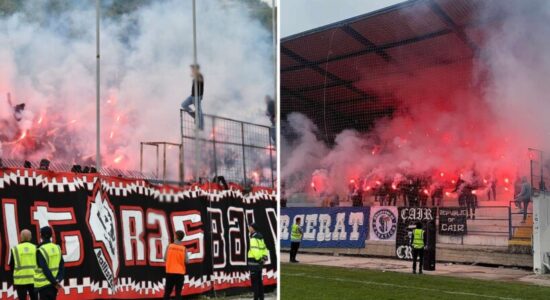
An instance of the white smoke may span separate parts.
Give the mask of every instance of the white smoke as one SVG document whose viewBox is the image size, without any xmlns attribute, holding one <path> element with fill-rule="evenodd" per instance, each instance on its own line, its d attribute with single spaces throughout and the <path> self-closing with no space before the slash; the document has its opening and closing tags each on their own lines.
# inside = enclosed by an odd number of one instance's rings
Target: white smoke
<svg viewBox="0 0 550 300">
<path fill-rule="evenodd" d="M 35 160 L 45 157 L 55 161 L 76 162 L 78 157 L 95 158 L 95 5 L 91 1 L 66 2 L 67 8 L 54 13 L 44 1 L 26 1 L 25 8 L 11 15 L 0 18 L 0 60 L 2 64 L 0 72 L 0 141 L 4 141 L 3 152 L 6 157 Z M 102 151 L 105 166 L 133 169 L 138 169 L 140 141 L 180 141 L 179 109 L 181 102 L 191 93 L 191 79 L 189 66 L 193 61 L 191 1 L 167 0 L 154 1 L 128 14 L 106 17 L 110 12 L 105 10 L 101 25 Z M 198 60 L 205 78 L 203 112 L 269 125 L 264 113 L 264 95 L 273 93 L 272 34 L 253 17 L 241 1 L 210 0 L 197 2 L 197 22 Z M 9 91 L 14 104 L 24 102 L 34 124 L 42 117 L 47 130 L 29 133 L 35 141 L 44 141 L 39 150 L 28 152 L 7 143 L 18 138 L 24 126 L 13 121 L 12 110 L 4 99 Z"/>
</svg>

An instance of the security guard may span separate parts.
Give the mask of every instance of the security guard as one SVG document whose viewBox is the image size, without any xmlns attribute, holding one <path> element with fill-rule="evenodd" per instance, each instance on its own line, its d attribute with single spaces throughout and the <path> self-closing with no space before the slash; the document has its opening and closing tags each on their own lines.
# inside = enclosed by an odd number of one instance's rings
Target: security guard
<svg viewBox="0 0 550 300">
<path fill-rule="evenodd" d="M 254 294 L 254 300 L 264 300 L 263 279 L 262 272 L 263 268 L 263 264 L 267 261 L 269 253 L 267 249 L 262 235 L 258 231 L 258 226 L 254 223 L 250 224 L 248 228 L 250 233 L 250 243 L 249 241 L 250 248 L 248 252 L 248 265 L 250 269 L 250 277 L 253 290 Z"/>
<path fill-rule="evenodd" d="M 423 272 L 424 250 L 426 246 L 426 237 L 424 229 L 423 231 L 423 226 L 421 222 L 417 222 L 415 228 L 412 233 L 412 243 L 413 267 L 413 274 L 416 274 L 416 265 L 418 257 L 419 259 L 419 274 L 422 274 Z"/>
<path fill-rule="evenodd" d="M 25 229 L 20 232 L 20 243 L 11 249 L 11 256 L 9 264 L 12 271 L 13 269 L 13 284 L 16 291 L 18 299 L 27 299 L 27 294 L 31 300 L 37 300 L 37 295 L 34 289 L 34 277 L 36 266 L 36 252 L 37 250 L 35 245 L 31 243 L 32 235 L 30 230 Z"/>
<path fill-rule="evenodd" d="M 182 299 L 181 293 L 184 283 L 184 276 L 186 273 L 186 264 L 188 264 L 188 253 L 185 246 L 181 243 L 184 237 L 184 231 L 179 230 L 175 232 L 174 242 L 169 245 L 166 251 L 165 258 L 165 264 L 166 278 L 164 294 L 164 299 L 168 300 L 173 289 L 175 288 L 175 299 Z"/>
<path fill-rule="evenodd" d="M 52 229 L 48 226 L 41 228 L 40 235 L 42 242 L 39 246 L 36 253 L 37 263 L 37 268 L 34 277 L 34 288 L 38 291 L 39 299 L 42 300 L 53 300 L 57 298 L 58 289 L 62 288 L 60 284 L 64 277 L 64 262 L 60 246 L 51 242 L 52 234 Z"/>
<path fill-rule="evenodd" d="M 292 225 L 291 230 L 291 243 L 290 258 L 290 262 L 292 263 L 296 263 L 300 262 L 296 260 L 296 255 L 297 255 L 301 240 L 302 240 L 303 232 L 301 226 L 300 228 L 301 222 L 301 218 L 297 217 L 294 224 Z"/>
</svg>

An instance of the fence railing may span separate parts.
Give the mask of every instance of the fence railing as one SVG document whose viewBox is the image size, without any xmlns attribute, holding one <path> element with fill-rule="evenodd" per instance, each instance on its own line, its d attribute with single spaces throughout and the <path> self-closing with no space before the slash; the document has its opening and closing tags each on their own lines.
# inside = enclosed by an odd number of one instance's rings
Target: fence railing
<svg viewBox="0 0 550 300">
<path fill-rule="evenodd" d="M 185 111 L 180 110 L 183 167 L 182 171 L 184 180 L 189 181 L 196 177 L 211 178 L 222 176 L 228 181 L 238 182 L 245 186 L 256 185 L 274 187 L 276 178 L 276 155 L 273 137 L 268 126 L 205 114 L 203 127 L 195 137 L 195 125 L 194 118 Z M 200 151 L 196 156 L 195 149 Z M 195 143 L 199 143 L 198 148 Z"/>
<path fill-rule="evenodd" d="M 521 228 L 531 228 L 533 224 L 527 224 L 523 221 L 520 221 L 518 226 L 518 224 L 517 220 L 514 220 L 513 216 L 518 215 L 524 216 L 522 215 L 524 214 L 521 210 L 521 208 L 519 212 L 513 212 L 513 210 L 512 205 L 516 205 L 514 201 L 510 201 L 509 204 L 509 240 L 511 240 L 514 236 L 517 230 Z M 534 214 L 531 212 L 527 212 L 525 216 L 530 216 Z"/>
</svg>

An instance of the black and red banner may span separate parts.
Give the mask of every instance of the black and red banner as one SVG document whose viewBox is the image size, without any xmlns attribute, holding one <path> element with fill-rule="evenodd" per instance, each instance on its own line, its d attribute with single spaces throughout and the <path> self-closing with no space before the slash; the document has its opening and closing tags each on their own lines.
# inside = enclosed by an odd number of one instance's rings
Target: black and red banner
<svg viewBox="0 0 550 300">
<path fill-rule="evenodd" d="M 183 230 L 186 234 L 183 242 L 191 252 L 190 261 L 185 278 L 184 295 L 207 293 L 247 288 L 250 284 L 247 266 L 248 234 L 247 224 L 253 222 L 258 223 L 271 254 L 264 268 L 264 285 L 275 285 L 277 281 L 276 274 L 277 260 L 275 245 L 277 222 L 276 198 L 273 190 L 257 189 L 245 195 L 235 185 L 229 190 L 222 190 L 215 184 L 185 189 L 169 186 L 158 186 L 142 180 L 97 176 L 90 174 L 58 173 L 26 169 L 2 169 L 0 173 L 0 259 L 3 269 L 0 273 L 0 299 L 13 299 L 14 292 L 9 264 L 10 248 L 17 244 L 19 231 L 26 228 L 32 230 L 34 242 L 39 228 L 48 225 L 54 229 L 54 241 L 61 245 L 66 268 L 65 279 L 58 299 L 130 299 L 162 297 L 164 288 L 164 268 L 163 255 L 176 230 Z"/>
</svg>

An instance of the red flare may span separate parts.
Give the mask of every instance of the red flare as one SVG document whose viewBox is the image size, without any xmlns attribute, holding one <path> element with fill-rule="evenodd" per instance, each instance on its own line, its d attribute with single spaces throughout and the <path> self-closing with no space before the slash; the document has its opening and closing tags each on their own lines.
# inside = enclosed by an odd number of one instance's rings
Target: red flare
<svg viewBox="0 0 550 300">
<path fill-rule="evenodd" d="M 509 183 L 509 179 L 507 178 L 505 178 L 504 181 L 507 185 Z"/>
<path fill-rule="evenodd" d="M 423 190 L 424 194 L 428 195 L 429 193 L 427 189 L 425 189 Z"/>
<path fill-rule="evenodd" d="M 477 193 L 477 191 L 476 190 L 472 190 L 471 194 L 472 193 L 474 195 L 478 194 Z"/>
<path fill-rule="evenodd" d="M 123 156 L 121 155 L 118 156 L 112 161 L 117 164 L 121 162 L 123 158 Z"/>
<path fill-rule="evenodd" d="M 381 182 L 377 180 L 376 183 L 376 185 L 381 185 Z"/>
<path fill-rule="evenodd" d="M 442 172 L 440 174 L 441 177 L 444 177 L 445 174 Z"/>
</svg>

